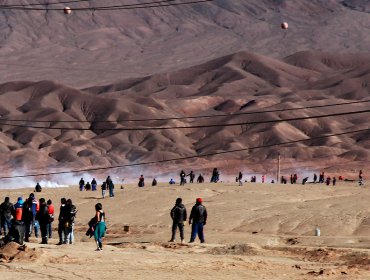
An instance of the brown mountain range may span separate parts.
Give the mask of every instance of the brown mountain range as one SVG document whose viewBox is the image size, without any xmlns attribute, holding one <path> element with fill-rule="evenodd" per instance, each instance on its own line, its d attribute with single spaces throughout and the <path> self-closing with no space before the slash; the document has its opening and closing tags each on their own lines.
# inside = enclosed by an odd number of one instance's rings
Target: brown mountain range
<svg viewBox="0 0 370 280">
<path fill-rule="evenodd" d="M 370 55 L 345 55 L 317 52 L 300 52 L 280 60 L 245 52 L 240 52 L 210 61 L 206 63 L 181 70 L 133 79 L 125 79 L 116 83 L 82 89 L 71 88 L 51 81 L 29 82 L 11 82 L 0 85 L 0 113 L 3 119 L 27 121 L 5 123 L 22 125 L 18 127 L 6 125 L 1 121 L 0 148 L 2 155 L 0 164 L 5 170 L 37 172 L 48 170 L 73 169 L 148 162 L 261 146 L 368 128 L 369 113 L 283 122 L 185 129 L 116 131 L 111 129 L 228 124 L 313 116 L 352 111 L 367 110 L 370 82 Z M 274 177 L 277 152 L 281 153 L 283 159 L 282 166 L 284 172 L 312 172 L 326 167 L 328 171 L 355 172 L 369 161 L 369 130 L 364 132 L 314 140 L 277 147 L 271 147 L 165 164 L 140 167 L 139 172 L 143 170 L 165 173 L 183 168 L 201 170 L 221 166 L 224 173 L 233 174 L 240 169 L 250 173 L 265 173 Z M 349 102 L 362 100 L 366 102 L 351 105 L 292 110 L 245 115 L 234 114 L 265 110 L 286 109 Z M 127 121 L 135 119 L 161 119 L 220 114 L 225 116 L 195 119 L 157 120 L 140 122 Z M 45 126 L 53 129 L 28 128 L 23 126 Z M 138 175 L 132 171 L 133 178 Z M 68 123 L 57 121 L 73 121 Z M 98 121 L 113 121 L 108 123 Z"/>
</svg>

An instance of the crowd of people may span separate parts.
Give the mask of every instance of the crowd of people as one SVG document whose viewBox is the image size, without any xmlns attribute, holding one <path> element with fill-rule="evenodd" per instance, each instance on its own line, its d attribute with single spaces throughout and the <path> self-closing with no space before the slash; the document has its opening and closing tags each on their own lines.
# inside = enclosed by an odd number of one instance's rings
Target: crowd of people
<svg viewBox="0 0 370 280">
<path fill-rule="evenodd" d="M 114 197 L 114 184 L 110 176 L 108 176 L 106 180 L 102 183 L 101 188 L 102 198 L 105 198 L 106 192 L 108 189 L 109 193 L 109 197 Z M 91 184 L 88 182 L 85 183 L 85 179 L 81 178 L 78 184 L 79 186 L 79 190 L 82 191 L 97 191 L 97 182 L 95 178 L 91 181 Z"/>
<path fill-rule="evenodd" d="M 41 244 L 47 244 L 53 233 L 53 226 L 55 209 L 53 203 L 50 199 L 41 198 L 37 199 L 34 193 L 30 193 L 27 199 L 20 197 L 13 204 L 8 196 L 4 200 L 0 205 L 0 236 L 3 235 L 6 242 L 14 241 L 20 244 L 30 241 L 32 234 L 37 238 L 41 237 Z M 181 198 L 177 198 L 174 207 L 170 210 L 170 215 L 172 219 L 172 234 L 170 242 L 175 242 L 177 229 L 179 230 L 181 243 L 185 240 L 184 229 L 187 219 L 191 229 L 190 243 L 194 242 L 198 235 L 201 244 L 205 242 L 204 233 L 204 227 L 207 221 L 207 211 L 201 198 L 197 198 L 188 219 L 186 208 Z M 74 228 L 76 217 L 78 211 L 71 199 L 61 198 L 57 229 L 59 240 L 58 245 L 74 243 Z M 106 231 L 105 214 L 101 203 L 95 204 L 95 214 L 88 224 L 88 229 L 86 233 L 90 237 L 94 236 L 97 246 L 96 250 L 101 251 L 103 247 L 102 240 Z M 313 179 L 310 183 L 324 183 L 327 185 L 336 185 L 337 178 L 328 176 L 323 172 L 318 175 L 314 172 Z M 101 184 L 102 196 L 104 199 L 106 190 L 109 190 L 109 196 L 114 198 L 114 185 L 110 176 Z M 79 185 L 79 190 L 93 191 L 97 191 L 97 183 L 95 177 L 90 183 L 81 178 Z M 186 177 L 190 177 L 190 183 L 194 183 L 195 175 L 192 170 L 187 174 L 181 169 L 180 176 L 180 186 L 186 185 Z M 218 182 L 220 174 L 216 167 L 212 173 L 210 182 Z M 298 174 L 290 174 L 290 184 L 297 184 L 298 180 Z M 243 184 L 243 175 L 240 170 L 236 179 L 241 187 Z M 138 187 L 145 187 L 143 174 L 139 177 Z M 358 176 L 359 184 L 363 185 L 363 173 L 361 169 Z M 35 192 L 39 193 L 43 190 L 38 182 L 35 188 Z M 205 178 L 200 174 L 197 180 L 198 183 L 203 183 Z M 285 176 L 281 176 L 280 183 L 286 184 L 287 180 Z M 309 177 L 303 177 L 302 184 L 308 183 Z M 256 182 L 256 176 L 251 176 L 251 182 Z M 154 177 L 152 186 L 158 185 Z M 261 182 L 264 182 L 266 176 L 261 176 Z M 345 180 L 342 176 L 338 176 L 339 181 Z M 175 184 L 175 180 L 171 179 L 169 184 Z"/>
<path fill-rule="evenodd" d="M 46 200 L 44 197 L 37 200 L 34 193 L 31 193 L 24 201 L 22 197 L 18 197 L 17 201 L 13 204 L 9 197 L 5 197 L 4 201 L 0 206 L 0 222 L 1 226 L 0 230 L 0 234 L 3 234 L 6 239 L 15 241 L 18 243 L 23 244 L 24 241 L 28 243 L 33 231 L 36 238 L 38 238 L 41 234 L 41 244 L 48 244 L 48 239 L 52 237 L 52 224 L 54 220 L 54 206 L 51 200 Z"/>
<path fill-rule="evenodd" d="M 48 244 L 49 239 L 52 238 L 54 217 L 55 210 L 52 201 L 41 197 L 38 201 L 32 192 L 27 199 L 23 200 L 22 196 L 18 198 L 15 204 L 11 202 L 9 197 L 5 197 L 4 201 L 0 206 L 0 237 L 3 236 L 3 242 L 5 243 L 13 241 L 22 245 L 26 242 L 30 242 L 33 233 L 36 238 L 41 237 L 41 244 Z M 77 210 L 71 199 L 61 198 L 57 229 L 59 238 L 57 245 L 70 244 L 74 244 L 74 228 Z M 98 246 L 97 250 L 102 250 L 102 239 L 106 231 L 105 214 L 100 203 L 95 205 L 96 214 L 89 224 L 89 229 L 94 237 Z"/>
</svg>

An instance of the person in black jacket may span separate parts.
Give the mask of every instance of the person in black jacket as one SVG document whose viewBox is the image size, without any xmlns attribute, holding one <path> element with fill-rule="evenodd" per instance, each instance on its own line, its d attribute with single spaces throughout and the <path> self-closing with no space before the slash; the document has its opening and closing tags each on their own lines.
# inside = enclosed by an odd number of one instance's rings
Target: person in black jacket
<svg viewBox="0 0 370 280">
<path fill-rule="evenodd" d="M 0 222 L 1 220 L 0 235 L 1 235 L 2 228 L 4 231 L 4 236 L 6 236 L 9 231 L 11 227 L 11 224 L 12 214 L 14 210 L 14 205 L 10 202 L 10 198 L 6 196 L 4 201 L 0 206 Z"/>
<path fill-rule="evenodd" d="M 114 185 L 112 180 L 110 176 L 108 176 L 106 180 L 106 184 L 109 190 L 109 195 L 110 197 L 114 197 Z"/>
<path fill-rule="evenodd" d="M 58 220 L 58 229 L 59 241 L 58 245 L 61 245 L 66 243 L 67 241 L 68 232 L 66 235 L 66 229 L 65 231 L 66 226 L 65 226 L 67 221 L 66 202 L 66 198 L 61 198 L 61 203 L 59 215 Z"/>
<path fill-rule="evenodd" d="M 22 211 L 22 220 L 25 226 L 25 242 L 29 242 L 29 239 L 31 236 L 32 231 L 31 231 L 34 219 L 33 211 L 32 210 L 33 200 L 30 196 L 23 204 Z"/>
<path fill-rule="evenodd" d="M 67 237 L 67 238 L 64 242 L 64 244 L 73 244 L 74 240 L 74 228 L 75 220 L 77 212 L 77 209 L 75 205 L 73 205 L 73 203 L 71 199 L 67 199 L 65 209 L 66 216 L 65 225 L 65 234 Z"/>
<path fill-rule="evenodd" d="M 186 181 L 185 177 L 186 175 L 184 171 L 182 170 L 181 169 L 180 176 L 180 186 L 181 186 L 185 185 Z"/>
<path fill-rule="evenodd" d="M 180 232 L 181 243 L 184 243 L 184 222 L 186 222 L 187 218 L 187 212 L 185 207 L 182 203 L 182 198 L 177 198 L 176 201 L 175 205 L 172 209 L 170 213 L 171 217 L 173 221 L 172 228 L 172 237 L 170 241 L 168 242 L 175 242 L 175 238 L 177 229 L 178 227 Z"/>
<path fill-rule="evenodd" d="M 202 205 L 202 201 L 201 197 L 196 199 L 196 203 L 192 208 L 191 213 L 189 219 L 189 224 L 192 224 L 192 228 L 191 237 L 189 243 L 193 243 L 195 240 L 197 234 L 202 244 L 203 243 L 205 242 L 203 230 L 204 225 L 206 225 L 207 219 L 207 212 L 206 207 Z"/>
<path fill-rule="evenodd" d="M 40 227 L 41 234 L 42 240 L 41 244 L 48 244 L 48 232 L 47 227 L 49 223 L 49 215 L 48 206 L 44 198 L 40 198 L 39 201 L 40 206 L 39 210 L 36 215 L 36 219 L 38 220 Z"/>
</svg>

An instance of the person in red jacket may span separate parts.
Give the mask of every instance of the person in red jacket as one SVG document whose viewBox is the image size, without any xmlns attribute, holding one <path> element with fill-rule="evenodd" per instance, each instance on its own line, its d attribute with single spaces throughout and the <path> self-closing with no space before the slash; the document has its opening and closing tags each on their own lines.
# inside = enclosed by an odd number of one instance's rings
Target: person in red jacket
<svg viewBox="0 0 370 280">
<path fill-rule="evenodd" d="M 47 226 L 47 230 L 49 239 L 52 238 L 52 224 L 54 220 L 54 205 L 53 205 L 51 200 L 49 199 L 47 202 L 48 207 L 49 221 L 48 225 Z"/>
</svg>

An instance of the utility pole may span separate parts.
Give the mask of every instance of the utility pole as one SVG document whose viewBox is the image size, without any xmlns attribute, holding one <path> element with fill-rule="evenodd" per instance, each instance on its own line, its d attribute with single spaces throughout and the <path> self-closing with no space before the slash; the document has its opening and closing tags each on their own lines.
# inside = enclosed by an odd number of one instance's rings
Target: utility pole
<svg viewBox="0 0 370 280">
<path fill-rule="evenodd" d="M 278 152 L 278 156 L 277 167 L 277 183 L 279 183 L 280 177 L 280 152 Z"/>
</svg>

